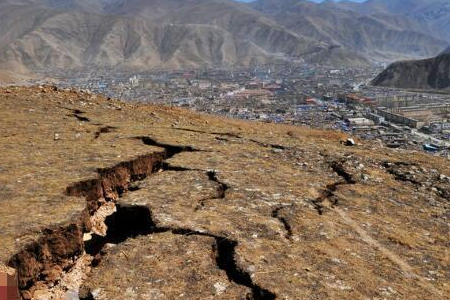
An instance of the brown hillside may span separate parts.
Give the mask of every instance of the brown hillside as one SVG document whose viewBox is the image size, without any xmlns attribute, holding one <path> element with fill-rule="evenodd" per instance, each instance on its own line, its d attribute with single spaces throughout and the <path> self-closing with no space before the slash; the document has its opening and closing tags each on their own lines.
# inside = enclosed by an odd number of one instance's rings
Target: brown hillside
<svg viewBox="0 0 450 300">
<path fill-rule="evenodd" d="M 306 128 L 248 122 L 208 116 L 178 109 L 155 106 L 136 106 L 84 93 L 36 87 L 0 89 L 0 245 L 0 271 L 16 272 L 23 299 L 131 299 L 447 299 L 450 294 L 449 206 L 450 168 L 448 161 L 423 154 L 390 150 L 363 144 L 349 148 L 339 142 L 345 138 L 341 133 L 317 131 Z"/>
</svg>

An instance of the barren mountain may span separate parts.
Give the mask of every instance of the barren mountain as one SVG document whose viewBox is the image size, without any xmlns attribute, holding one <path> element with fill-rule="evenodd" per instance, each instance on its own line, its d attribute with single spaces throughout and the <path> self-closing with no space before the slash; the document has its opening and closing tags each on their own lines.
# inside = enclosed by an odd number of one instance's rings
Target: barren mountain
<svg viewBox="0 0 450 300">
<path fill-rule="evenodd" d="M 0 273 L 10 273 L 10 283 L 17 282 L 22 299 L 188 299 L 248 299 L 252 300 L 285 299 L 447 299 L 450 292 L 449 214 L 450 168 L 447 160 L 423 154 L 384 148 L 364 143 L 349 147 L 339 142 L 346 138 L 342 133 L 282 125 L 251 122 L 208 116 L 173 108 L 143 105 L 138 106 L 70 90 L 60 91 L 53 87 L 0 89 L 0 232 Z"/>
<path fill-rule="evenodd" d="M 422 31 L 444 40 L 450 41 L 450 2 L 447 0 L 370 0 L 363 3 L 354 3 L 346 1 L 335 3 L 328 2 L 328 5 L 336 6 L 358 12 L 364 14 L 373 14 L 378 13 L 403 16 L 411 20 L 422 27 Z"/>
<path fill-rule="evenodd" d="M 450 87 L 450 53 L 445 53 L 433 58 L 423 60 L 407 61 L 402 61 L 394 63 L 376 77 L 373 81 L 373 85 L 418 89 L 445 89 Z"/>
<path fill-rule="evenodd" d="M 432 32 L 438 32 L 427 20 L 426 27 L 419 18 L 414 18 L 406 14 L 394 14 L 395 8 L 377 9 L 378 14 L 368 14 L 357 8 L 347 9 L 344 4 L 325 3 L 317 4 L 302 0 L 260 0 L 249 5 L 229 0 L 79 0 L 0 0 L 0 68 L 22 74 L 40 70 L 65 69 L 63 70 L 98 68 L 137 70 L 245 66 L 277 62 L 303 61 L 343 66 L 366 66 L 374 62 L 435 56 L 448 46 L 448 42 L 433 36 Z M 416 11 L 429 16 L 425 9 L 429 6 L 420 6 Z"/>
<path fill-rule="evenodd" d="M 443 51 L 439 54 L 446 54 L 450 53 L 450 47 L 447 48 Z"/>
<path fill-rule="evenodd" d="M 200 0 L 186 1 L 129 1 L 126 6 L 115 2 L 107 2 L 100 8 L 92 8 L 95 14 L 86 12 L 90 1 L 79 2 L 69 1 L 56 2 L 52 1 L 25 1 L 16 3 L 4 1 L 2 5 L 0 23 L 0 65 L 5 69 L 22 71 L 51 68 L 74 69 L 101 67 L 140 70 L 155 68 L 177 69 L 186 67 L 191 68 L 210 66 L 230 67 L 236 65 L 260 64 L 293 57 L 298 59 L 305 53 L 325 51 L 328 46 L 289 31 L 245 6 L 231 1 L 206 1 Z"/>
<path fill-rule="evenodd" d="M 338 2 L 328 1 L 328 4 L 331 4 L 360 12 L 366 14 L 380 13 L 395 14 L 410 14 L 423 9 L 431 4 L 435 6 L 435 3 L 443 3 L 447 0 L 369 0 L 361 3 L 357 3 L 350 1 L 346 1 Z"/>
<path fill-rule="evenodd" d="M 391 14 L 364 14 L 343 9 L 336 4 L 325 3 L 317 4 L 307 1 L 292 0 L 288 1 L 278 0 L 258 0 L 250 5 L 270 17 L 285 27 L 301 35 L 332 45 L 339 46 L 349 52 L 357 53 L 362 56 L 373 61 L 391 61 L 401 59 L 434 56 L 447 46 L 448 42 L 434 37 L 423 31 L 417 23 L 403 16 L 395 16 Z"/>
<path fill-rule="evenodd" d="M 369 0 L 361 3 L 357 3 L 349 1 L 341 1 L 339 2 L 327 1 L 326 5 L 333 5 L 356 11 L 366 14 L 381 13 L 392 14 L 415 15 L 423 13 L 427 11 L 434 11 L 439 10 L 436 8 L 443 8 L 448 7 L 450 3 L 446 0 Z"/>
<path fill-rule="evenodd" d="M 1 11 L 9 16 L 2 19 L 4 31 L 0 37 L 0 62 L 5 69 L 39 69 L 52 67 L 57 68 L 83 68 L 89 66 L 111 67 L 141 69 L 152 68 L 166 68 L 199 67 L 210 65 L 232 66 L 237 63 L 247 64 L 251 61 L 262 63 L 270 60 L 271 56 L 264 49 L 250 42 L 237 38 L 221 28 L 193 24 L 188 26 L 162 25 L 142 19 L 111 15 L 90 14 L 79 11 L 64 11 L 26 5 L 11 5 L 6 9 Z M 25 14 L 32 17 L 25 18 Z"/>
</svg>

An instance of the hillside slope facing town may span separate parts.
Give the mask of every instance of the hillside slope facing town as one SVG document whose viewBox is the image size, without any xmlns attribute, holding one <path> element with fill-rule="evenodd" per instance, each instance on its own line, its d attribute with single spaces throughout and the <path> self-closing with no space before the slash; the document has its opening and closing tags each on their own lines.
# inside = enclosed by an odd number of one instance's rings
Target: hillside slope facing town
<svg viewBox="0 0 450 300">
<path fill-rule="evenodd" d="M 450 167 L 443 159 L 403 150 L 389 149 L 366 143 L 346 147 L 343 133 L 290 126 L 243 121 L 209 116 L 174 108 L 146 105 L 133 105 L 87 93 L 46 86 L 30 88 L 0 88 L 0 118 L 2 125 L 0 140 L 0 271 L 16 276 L 22 299 L 45 299 L 65 297 L 69 299 L 397 299 L 447 299 L 450 292 L 449 208 L 450 202 Z"/>
</svg>

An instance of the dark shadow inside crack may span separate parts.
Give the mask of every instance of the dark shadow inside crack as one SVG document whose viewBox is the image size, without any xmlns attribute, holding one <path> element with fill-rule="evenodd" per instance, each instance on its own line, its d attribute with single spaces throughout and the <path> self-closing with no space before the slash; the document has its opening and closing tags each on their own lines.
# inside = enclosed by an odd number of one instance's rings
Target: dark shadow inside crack
<svg viewBox="0 0 450 300">
<path fill-rule="evenodd" d="M 318 198 L 311 200 L 314 208 L 319 215 L 323 215 L 325 208 L 324 204 L 326 201 L 330 202 L 332 207 L 338 205 L 339 200 L 335 193 L 340 186 L 348 185 L 352 185 L 356 184 L 356 181 L 351 174 L 347 172 L 343 166 L 344 162 L 340 161 L 334 161 L 329 164 L 330 168 L 340 177 L 343 179 L 333 183 L 326 186 L 325 190 L 322 192 Z"/>
<path fill-rule="evenodd" d="M 75 114 L 73 114 L 67 116 L 75 117 L 78 121 L 83 122 L 90 122 L 91 120 L 89 118 L 82 116 L 79 115 L 74 113 Z"/>
<path fill-rule="evenodd" d="M 218 187 L 217 191 L 218 195 L 216 198 L 221 199 L 225 198 L 226 194 L 226 192 L 229 188 L 229 186 L 225 183 L 219 180 L 217 176 L 217 172 L 213 170 L 211 171 L 207 171 L 207 175 L 210 181 L 217 183 L 219 187 Z"/>
<path fill-rule="evenodd" d="M 215 245 L 213 245 L 213 250 L 216 254 L 216 262 L 218 267 L 226 272 L 229 280 L 238 284 L 244 286 L 251 288 L 252 294 L 245 297 L 250 300 L 271 300 L 276 298 L 275 294 L 267 290 L 262 288 L 254 283 L 249 273 L 244 271 L 237 265 L 235 260 L 236 248 L 238 244 L 236 241 L 234 241 L 218 237 L 215 237 L 216 241 Z"/>
<path fill-rule="evenodd" d="M 163 148 L 166 150 L 166 159 L 173 157 L 173 156 L 182 152 L 196 152 L 203 151 L 194 148 L 191 146 L 185 146 L 173 145 L 162 143 L 161 143 L 150 137 L 147 136 L 137 137 L 142 140 L 142 141 L 145 145 L 154 146 L 158 147 Z"/>
<path fill-rule="evenodd" d="M 183 228 L 179 228 L 158 226 L 153 219 L 152 212 L 148 207 L 142 206 L 116 205 L 116 212 L 107 218 L 105 222 L 108 228 L 106 237 L 101 238 L 94 243 L 90 242 L 89 246 L 86 246 L 87 252 L 89 249 L 91 255 L 95 257 L 93 267 L 96 267 L 101 260 L 101 256 L 107 252 L 102 249 L 108 243 L 119 244 L 130 238 L 135 238 L 139 236 L 160 233 L 169 232 L 176 235 L 195 235 L 213 237 L 215 242 L 212 246 L 212 250 L 217 267 L 225 272 L 230 282 L 247 287 L 251 290 L 251 294 L 245 296 L 247 300 L 271 300 L 276 298 L 275 294 L 261 287 L 253 282 L 251 275 L 240 268 L 237 264 L 235 259 L 238 242 L 227 238 L 206 232 L 201 232 Z M 89 300 L 92 294 L 84 292 L 84 297 L 79 299 Z"/>
<path fill-rule="evenodd" d="M 286 208 L 286 206 L 279 206 L 272 211 L 272 217 L 277 219 L 278 220 L 282 223 L 286 233 L 285 234 L 285 238 L 291 241 L 293 233 L 292 228 L 287 219 L 284 217 L 280 215 L 281 210 L 282 210 Z"/>
<path fill-rule="evenodd" d="M 98 139 L 102 134 L 104 134 L 112 132 L 118 128 L 111 126 L 103 126 L 105 127 L 101 127 L 95 132 L 94 137 L 94 139 Z"/>
<path fill-rule="evenodd" d="M 260 300 L 275 299 L 275 295 L 253 283 L 250 274 L 238 269 L 234 259 L 237 242 L 226 238 L 207 233 L 191 231 L 181 228 L 159 227 L 154 222 L 149 208 L 141 206 L 126 206 L 116 205 L 117 211 L 105 219 L 105 224 L 108 228 L 105 237 L 92 234 L 91 238 L 83 242 L 83 234 L 90 231 L 89 217 L 94 215 L 101 204 L 101 199 L 114 203 L 126 192 L 139 189 L 139 184 L 135 189 L 132 184 L 160 170 L 164 170 L 163 166 L 165 160 L 183 152 L 191 152 L 202 151 L 189 146 L 182 146 L 160 143 L 149 137 L 138 137 L 144 144 L 163 148 L 163 151 L 140 156 L 132 160 L 121 162 L 112 167 L 98 169 L 98 177 L 74 183 L 66 188 L 66 196 L 85 197 L 87 204 L 82 216 L 75 225 L 76 231 L 70 226 L 56 230 L 45 232 L 43 237 L 35 243 L 30 244 L 20 253 L 11 258 L 9 265 L 17 269 L 20 282 L 20 290 L 22 294 L 32 289 L 37 279 L 44 274 L 49 266 L 62 265 L 63 270 L 69 270 L 84 250 L 94 258 L 90 267 L 96 267 L 101 261 L 102 257 L 106 252 L 106 243 L 119 244 L 129 238 L 156 233 L 169 232 L 176 234 L 193 234 L 213 237 L 216 242 L 218 267 L 224 270 L 233 282 L 250 288 L 253 293 L 246 298 Z M 70 249 L 58 247 L 50 257 L 39 255 L 40 249 L 49 243 L 54 244 L 55 237 L 71 247 Z M 225 192 L 229 187 L 218 180 L 216 172 L 207 172 L 208 178 L 219 184 L 218 197 L 225 197 Z M 89 293 L 84 293 L 79 297 L 86 300 L 93 299 Z M 54 283 L 55 279 L 49 279 L 45 278 L 45 282 Z M 183 171 L 179 169 L 175 171 Z"/>
</svg>

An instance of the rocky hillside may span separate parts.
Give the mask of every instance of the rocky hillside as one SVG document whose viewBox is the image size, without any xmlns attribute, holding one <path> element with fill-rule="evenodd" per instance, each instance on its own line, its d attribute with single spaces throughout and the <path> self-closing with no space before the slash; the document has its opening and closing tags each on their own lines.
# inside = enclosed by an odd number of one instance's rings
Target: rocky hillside
<svg viewBox="0 0 450 300">
<path fill-rule="evenodd" d="M 0 89 L 0 116 L 2 131 L 0 137 L 0 272 L 7 272 L 16 278 L 22 299 L 360 299 L 447 299 L 450 293 L 449 216 L 450 167 L 448 161 L 423 154 L 387 149 L 364 143 L 348 147 L 339 142 L 347 137 L 337 132 L 316 131 L 307 128 L 249 122 L 208 116 L 173 108 L 132 105 L 94 95 L 49 87 Z"/>
<path fill-rule="evenodd" d="M 420 89 L 446 89 L 450 87 L 450 53 L 444 53 L 434 58 L 412 61 L 402 61 L 394 63 L 377 76 L 373 81 L 372 84 L 379 86 L 383 86 L 403 88 Z"/>
</svg>

